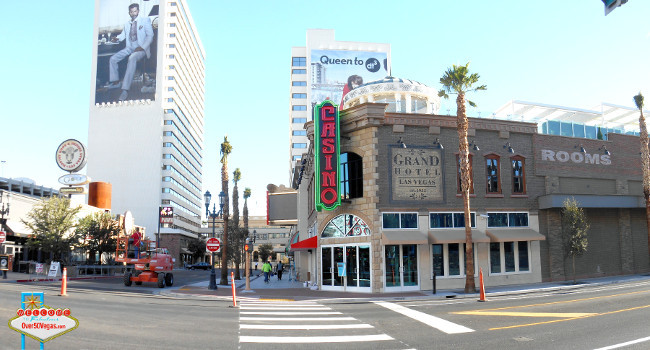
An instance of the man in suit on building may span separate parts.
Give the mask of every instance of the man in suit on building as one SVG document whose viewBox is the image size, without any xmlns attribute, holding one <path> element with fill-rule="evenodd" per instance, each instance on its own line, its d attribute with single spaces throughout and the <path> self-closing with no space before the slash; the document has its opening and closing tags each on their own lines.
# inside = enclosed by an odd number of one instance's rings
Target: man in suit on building
<svg viewBox="0 0 650 350">
<path fill-rule="evenodd" d="M 126 40 L 126 44 L 125 48 L 114 54 L 109 61 L 109 80 L 108 89 L 122 88 L 122 92 L 118 100 L 124 101 L 127 97 L 135 73 L 137 62 L 145 57 L 149 58 L 151 56 L 150 47 L 153 41 L 153 28 L 149 17 L 139 17 L 139 6 L 136 2 L 129 6 L 129 14 L 131 18 L 125 25 L 123 31 L 117 36 L 111 39 L 112 42 L 116 42 Z M 127 67 L 121 85 L 119 82 L 119 76 L 118 63 L 128 57 Z"/>
</svg>

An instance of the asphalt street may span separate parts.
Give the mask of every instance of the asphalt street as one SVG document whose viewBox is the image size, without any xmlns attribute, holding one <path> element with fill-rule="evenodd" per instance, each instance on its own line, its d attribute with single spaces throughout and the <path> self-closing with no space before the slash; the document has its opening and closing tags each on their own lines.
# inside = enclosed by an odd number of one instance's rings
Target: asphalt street
<svg viewBox="0 0 650 350">
<path fill-rule="evenodd" d="M 165 288 L 166 293 L 152 285 L 124 287 L 120 278 L 70 281 L 67 296 L 59 296 L 60 282 L 17 283 L 0 283 L 0 313 L 7 321 L 15 315 L 21 292 L 41 291 L 45 293 L 45 304 L 51 307 L 68 307 L 79 322 L 79 328 L 45 343 L 47 349 L 356 349 L 650 349 L 650 279 L 645 277 L 604 284 L 586 284 L 572 288 L 542 288 L 488 294 L 487 302 L 478 302 L 474 296 L 465 297 L 451 293 L 439 297 L 327 298 L 299 300 L 290 297 L 290 289 L 278 289 L 288 295 L 273 298 L 257 297 L 255 293 L 241 298 L 236 308 L 228 298 L 202 294 L 185 295 L 177 291 L 191 285 L 204 291 L 209 271 L 175 271 L 176 282 L 174 288 Z M 20 334 L 4 324 L 0 329 L 0 350 L 20 348 Z M 27 349 L 38 349 L 38 341 L 27 338 Z M 276 281 L 264 287 L 287 287 L 289 282 Z M 252 285 L 259 286 L 257 279 Z"/>
</svg>

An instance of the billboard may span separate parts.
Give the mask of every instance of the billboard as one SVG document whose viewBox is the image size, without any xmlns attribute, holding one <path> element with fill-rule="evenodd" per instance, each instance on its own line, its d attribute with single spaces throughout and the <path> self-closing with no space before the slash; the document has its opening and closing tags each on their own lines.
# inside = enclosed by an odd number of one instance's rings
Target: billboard
<svg viewBox="0 0 650 350">
<path fill-rule="evenodd" d="M 154 100 L 156 87 L 157 52 L 159 0 L 98 0 L 98 27 L 95 90 L 95 103 L 109 103 L 130 100 Z"/>
<path fill-rule="evenodd" d="M 311 50 L 311 110 L 319 103 L 328 100 L 342 107 L 341 103 L 344 96 L 353 88 L 369 82 L 382 79 L 391 73 L 388 65 L 388 54 L 384 52 L 377 52 L 342 50 Z"/>
</svg>

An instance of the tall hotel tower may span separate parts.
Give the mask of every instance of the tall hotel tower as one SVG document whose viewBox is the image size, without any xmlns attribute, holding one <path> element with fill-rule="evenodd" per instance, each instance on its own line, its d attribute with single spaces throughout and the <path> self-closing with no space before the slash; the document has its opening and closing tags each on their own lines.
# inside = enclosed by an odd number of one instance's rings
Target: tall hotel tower
<svg viewBox="0 0 650 350">
<path fill-rule="evenodd" d="M 305 47 L 292 47 L 290 99 L 291 103 L 289 116 L 290 134 L 290 180 L 294 188 L 298 185 L 302 155 L 308 152 L 309 143 L 304 126 L 305 123 L 312 120 L 312 113 L 314 105 L 328 99 L 338 105 L 349 90 L 361 84 L 382 79 L 390 74 L 390 44 L 359 42 L 335 41 L 335 31 L 330 29 L 308 29 Z"/>
<path fill-rule="evenodd" d="M 112 212 L 118 215 L 130 210 L 137 225 L 144 226 L 147 237 L 155 238 L 159 223 L 159 207 L 173 206 L 173 223 L 163 224 L 160 230 L 161 244 L 166 243 L 176 256 L 177 265 L 187 252 L 183 248 L 189 238 L 196 237 L 199 231 L 203 209 L 202 185 L 204 132 L 205 52 L 185 0 L 95 0 L 96 6 L 90 107 L 87 174 L 95 181 L 111 183 L 112 192 Z"/>
</svg>

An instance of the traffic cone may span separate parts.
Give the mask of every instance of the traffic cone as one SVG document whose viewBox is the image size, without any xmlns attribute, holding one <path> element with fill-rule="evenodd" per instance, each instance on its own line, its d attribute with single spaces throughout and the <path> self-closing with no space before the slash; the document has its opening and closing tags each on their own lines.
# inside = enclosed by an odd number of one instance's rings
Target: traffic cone
<svg viewBox="0 0 650 350">
<path fill-rule="evenodd" d="M 234 272 L 231 271 L 231 282 L 233 298 L 233 307 L 237 307 L 236 296 L 236 289 L 234 276 Z"/>
<path fill-rule="evenodd" d="M 481 302 L 485 302 L 486 301 L 485 294 L 485 290 L 483 277 L 482 268 L 480 268 L 479 274 L 480 292 L 480 297 L 479 301 Z"/>
<path fill-rule="evenodd" d="M 60 296 L 67 296 L 67 268 L 63 268 L 62 281 Z"/>
</svg>

